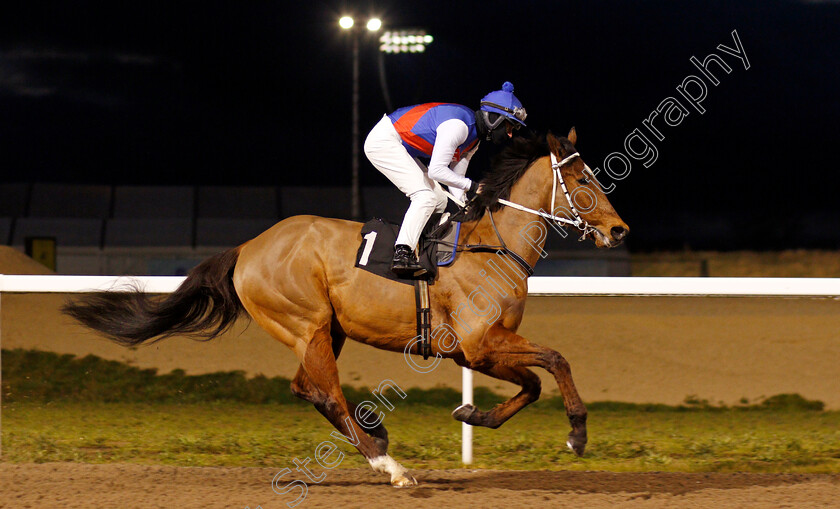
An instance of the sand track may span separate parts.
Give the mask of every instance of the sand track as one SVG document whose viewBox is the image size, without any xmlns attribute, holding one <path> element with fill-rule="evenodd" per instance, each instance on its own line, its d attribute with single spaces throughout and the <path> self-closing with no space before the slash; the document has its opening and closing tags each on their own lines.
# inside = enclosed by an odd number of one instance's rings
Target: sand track
<svg viewBox="0 0 840 509">
<path fill-rule="evenodd" d="M 364 469 L 341 469 L 327 472 L 327 478 L 319 485 L 310 484 L 307 496 L 297 508 L 409 508 L 478 507 L 483 509 L 530 507 L 632 507 L 648 508 L 681 507 L 750 508 L 787 507 L 835 507 L 840 497 L 840 475 L 804 474 L 706 473 L 641 473 L 460 470 L 414 470 L 421 485 L 410 489 L 392 489 L 383 476 Z M 273 492 L 270 483 L 279 468 L 193 468 L 120 464 L 97 465 L 64 463 L 36 464 L 4 464 L 0 465 L 2 483 L 0 508 L 80 508 L 103 507 L 140 508 L 243 508 L 281 509 L 301 493 L 296 489 L 282 496 Z"/>
</svg>

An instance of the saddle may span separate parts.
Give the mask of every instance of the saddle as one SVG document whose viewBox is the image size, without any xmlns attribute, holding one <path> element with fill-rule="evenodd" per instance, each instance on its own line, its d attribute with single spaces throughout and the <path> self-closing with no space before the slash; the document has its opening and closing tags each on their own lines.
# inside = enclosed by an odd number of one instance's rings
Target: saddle
<svg viewBox="0 0 840 509">
<path fill-rule="evenodd" d="M 415 279 L 401 279 L 389 269 L 394 255 L 394 244 L 399 231 L 399 225 L 379 218 L 373 218 L 364 224 L 360 232 L 362 239 L 357 252 L 355 267 L 362 269 L 387 279 L 409 285 L 415 285 Z M 424 228 L 418 247 L 418 261 L 429 273 L 423 278 L 432 285 L 437 276 L 437 267 L 451 265 L 457 256 L 456 247 L 460 232 L 460 222 L 450 220 L 448 213 L 441 214 L 435 213 L 430 219 Z"/>
</svg>

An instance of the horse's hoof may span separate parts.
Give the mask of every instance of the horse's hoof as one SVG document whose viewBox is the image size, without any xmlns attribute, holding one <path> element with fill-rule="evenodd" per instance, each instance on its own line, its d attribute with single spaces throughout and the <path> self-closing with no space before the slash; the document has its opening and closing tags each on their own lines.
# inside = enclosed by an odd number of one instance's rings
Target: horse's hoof
<svg viewBox="0 0 840 509">
<path fill-rule="evenodd" d="M 567 441 L 566 444 L 572 452 L 573 452 L 579 457 L 583 456 L 585 448 L 586 442 L 584 441 L 579 441 L 574 438 L 570 436 Z"/>
<path fill-rule="evenodd" d="M 417 485 L 417 481 L 412 475 L 407 472 L 403 473 L 405 474 L 398 475 L 391 479 L 391 485 L 396 488 L 400 488 L 409 487 Z"/>
<path fill-rule="evenodd" d="M 471 404 L 462 404 L 453 411 L 452 414 L 453 418 L 459 421 L 469 423 L 469 419 L 477 410 L 475 406 Z"/>
</svg>

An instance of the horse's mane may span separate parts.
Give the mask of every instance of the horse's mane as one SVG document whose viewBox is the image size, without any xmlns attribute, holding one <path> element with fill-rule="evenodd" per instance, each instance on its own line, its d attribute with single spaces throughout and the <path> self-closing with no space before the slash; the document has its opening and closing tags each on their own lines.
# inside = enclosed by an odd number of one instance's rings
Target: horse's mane
<svg viewBox="0 0 840 509">
<path fill-rule="evenodd" d="M 491 159 L 491 169 L 481 181 L 483 188 L 481 193 L 470 206 L 463 221 L 471 221 L 480 219 L 484 214 L 487 208 L 494 212 L 500 208 L 499 199 L 509 199 L 512 186 L 521 178 L 529 167 L 539 158 L 549 155 L 549 150 L 545 135 L 528 135 L 526 136 L 514 136 L 506 147 Z M 574 147 L 569 140 L 563 137 L 557 137 L 565 151 L 574 152 Z"/>
</svg>

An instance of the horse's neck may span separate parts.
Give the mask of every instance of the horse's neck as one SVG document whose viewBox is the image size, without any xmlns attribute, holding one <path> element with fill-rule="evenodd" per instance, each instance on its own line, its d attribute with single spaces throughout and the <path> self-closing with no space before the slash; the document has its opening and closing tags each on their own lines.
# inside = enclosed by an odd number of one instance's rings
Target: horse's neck
<svg viewBox="0 0 840 509">
<path fill-rule="evenodd" d="M 503 205 L 498 211 L 493 213 L 493 219 L 500 235 L 508 249 L 520 256 L 533 268 L 539 259 L 543 249 L 548 232 L 543 219 L 538 216 Z M 548 156 L 536 161 L 521 179 L 512 188 L 509 201 L 536 210 L 544 210 L 548 212 L 551 207 L 551 171 Z M 489 244 L 499 242 L 487 213 L 475 228 L 483 243 Z"/>
</svg>

